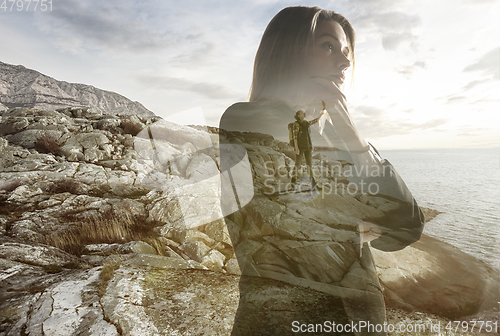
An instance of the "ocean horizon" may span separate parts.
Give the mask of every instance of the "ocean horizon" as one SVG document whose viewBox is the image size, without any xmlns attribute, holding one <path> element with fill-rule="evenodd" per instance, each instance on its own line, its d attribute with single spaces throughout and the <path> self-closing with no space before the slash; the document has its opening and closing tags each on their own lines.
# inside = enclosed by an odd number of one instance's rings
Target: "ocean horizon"
<svg viewBox="0 0 500 336">
<path fill-rule="evenodd" d="M 446 242 L 500 270 L 499 252 L 500 248 L 500 147 L 488 148 L 426 149 L 392 150 L 380 150 L 381 156 L 390 161 L 405 182 L 420 206 L 437 210 L 441 213 L 425 225 L 424 233 L 428 235 Z"/>
</svg>

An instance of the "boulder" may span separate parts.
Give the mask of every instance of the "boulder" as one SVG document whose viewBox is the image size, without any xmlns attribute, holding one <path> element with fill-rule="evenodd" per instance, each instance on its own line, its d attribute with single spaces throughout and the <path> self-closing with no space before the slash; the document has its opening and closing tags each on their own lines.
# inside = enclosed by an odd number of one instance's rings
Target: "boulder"
<svg viewBox="0 0 500 336">
<path fill-rule="evenodd" d="M 39 266 L 56 266 L 60 267 L 69 266 L 74 267 L 81 263 L 77 257 L 51 246 L 45 245 L 33 245 L 15 242 L 7 242 L 9 241 L 0 243 L 0 258 L 4 258 L 9 260 L 21 262 L 27 264 Z"/>
<path fill-rule="evenodd" d="M 128 243 L 127 243 L 120 246 L 117 250 L 120 254 L 135 253 L 157 255 L 157 251 L 150 245 L 144 242 L 140 241 L 133 241 Z"/>
<path fill-rule="evenodd" d="M 185 172 L 186 177 L 194 181 L 199 181 L 215 176 L 219 175 L 219 170 L 214 160 L 209 156 L 205 154 L 201 153 L 192 158 L 192 159 L 187 166 Z"/>
<path fill-rule="evenodd" d="M 204 256 L 210 251 L 210 247 L 209 247 L 202 242 L 198 241 L 188 241 L 180 245 L 179 249 L 183 251 L 185 253 L 192 259 L 196 261 L 201 262 Z"/>
<path fill-rule="evenodd" d="M 224 265 L 225 259 L 226 259 L 224 255 L 220 252 L 216 250 L 211 250 L 202 258 L 200 263 L 205 266 L 209 269 L 215 271 L 221 271 Z"/>
<path fill-rule="evenodd" d="M 226 225 L 223 219 L 221 219 L 210 223 L 205 226 L 204 230 L 205 234 L 209 237 L 216 242 L 221 242 L 228 245 L 232 246 L 232 244 L 230 234 Z"/>
<path fill-rule="evenodd" d="M 235 258 L 232 258 L 228 260 L 224 266 L 224 268 L 228 274 L 237 275 L 241 275 L 241 271 L 239 267 L 238 262 Z"/>
<path fill-rule="evenodd" d="M 150 219 L 162 223 L 169 224 L 173 227 L 184 229 L 196 228 L 196 227 L 207 224 L 223 217 L 220 208 L 220 195 L 219 186 L 220 182 L 216 178 L 212 178 L 193 183 L 189 181 L 171 180 L 163 194 L 154 204 L 149 212 Z"/>
<path fill-rule="evenodd" d="M 195 229 L 191 229 L 185 230 L 171 228 L 170 225 L 164 225 L 160 230 L 160 234 L 166 238 L 170 238 L 177 242 L 181 244 L 185 242 L 194 241 L 198 241 L 202 242 L 208 246 L 213 246 L 215 242 L 214 240 L 204 233 Z"/>
<path fill-rule="evenodd" d="M 19 132 L 25 129 L 30 123 L 28 118 L 26 117 L 12 117 L 5 120 L 4 119 L 0 125 L 0 134 L 4 135 L 14 134 Z"/>
<path fill-rule="evenodd" d="M 428 312 L 454 319 L 463 316 L 475 314 L 480 311 L 495 308 L 500 300 L 499 272 L 473 257 L 448 244 L 423 234 L 420 240 L 400 251 L 392 252 L 384 252 L 372 249 L 379 277 L 387 303 L 390 306 Z"/>
<path fill-rule="evenodd" d="M 38 195 L 43 194 L 43 191 L 38 187 L 36 187 L 32 185 L 22 185 L 18 187 L 10 194 L 10 196 L 7 201 L 19 203 L 24 203 L 32 197 Z"/>
<path fill-rule="evenodd" d="M 113 253 L 117 253 L 118 250 L 121 245 L 122 244 L 118 244 L 114 243 L 116 244 L 89 244 L 85 246 L 85 252 L 92 255 L 109 255 Z"/>
<path fill-rule="evenodd" d="M 9 230 L 9 235 L 10 237 L 29 242 L 36 243 L 45 243 L 45 236 L 39 232 L 38 232 L 40 228 L 33 220 L 27 219 L 11 222 Z"/>
<path fill-rule="evenodd" d="M 25 130 L 14 134 L 8 135 L 5 138 L 11 143 L 29 149 L 35 149 L 35 143 L 39 137 L 40 138 L 46 135 L 52 136 L 56 140 L 62 136 L 63 132 L 55 130 L 46 130 L 33 129 L 29 130 Z"/>
</svg>

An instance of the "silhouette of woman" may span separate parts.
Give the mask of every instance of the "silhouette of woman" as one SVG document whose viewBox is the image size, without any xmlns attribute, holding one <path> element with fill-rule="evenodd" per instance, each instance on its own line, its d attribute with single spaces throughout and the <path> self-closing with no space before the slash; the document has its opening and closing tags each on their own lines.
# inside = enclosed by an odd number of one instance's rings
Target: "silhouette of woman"
<svg viewBox="0 0 500 336">
<path fill-rule="evenodd" d="M 219 127 L 221 172 L 229 177 L 222 180 L 221 205 L 242 274 L 240 281 L 240 300 L 232 335 L 286 335 L 306 331 L 312 334 L 384 335 L 385 307 L 369 246 L 386 251 L 399 250 L 419 239 L 423 228 L 423 215 L 404 183 L 387 160 L 383 160 L 358 132 L 347 110 L 345 98 L 340 88 L 345 80 L 345 72 L 354 62 L 354 31 L 347 19 L 338 13 L 316 7 L 289 7 L 280 11 L 270 22 L 263 35 L 255 60 L 250 102 L 237 103 L 228 108 L 221 119 Z M 324 109 L 323 101 L 327 110 L 318 123 L 307 128 L 309 141 L 323 150 L 313 155 L 312 151 L 298 144 L 299 158 L 304 155 L 308 166 L 318 169 L 317 182 L 322 187 L 307 193 L 289 193 L 284 185 L 289 185 L 296 163 L 293 159 L 298 150 L 289 145 L 286 124 L 298 110 L 315 118 Z M 233 168 L 245 158 L 249 158 L 252 180 L 243 181 Z M 240 202 L 244 197 L 250 202 Z"/>
</svg>

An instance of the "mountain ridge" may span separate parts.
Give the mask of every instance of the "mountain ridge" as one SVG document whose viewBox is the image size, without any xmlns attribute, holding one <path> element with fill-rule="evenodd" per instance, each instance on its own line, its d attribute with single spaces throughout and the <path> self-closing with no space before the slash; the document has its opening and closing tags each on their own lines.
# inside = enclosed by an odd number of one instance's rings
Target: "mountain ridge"
<svg viewBox="0 0 500 336">
<path fill-rule="evenodd" d="M 130 100 L 124 96 L 112 91 L 100 89 L 92 85 L 80 83 L 72 83 L 55 79 L 36 70 L 30 69 L 22 65 L 14 65 L 6 63 L 0 61 L 0 112 L 8 110 L 15 107 L 20 107 L 44 109 L 55 109 L 69 107 L 92 107 L 100 110 L 107 114 L 138 114 L 148 116 L 156 115 L 146 108 L 139 102 Z"/>
</svg>

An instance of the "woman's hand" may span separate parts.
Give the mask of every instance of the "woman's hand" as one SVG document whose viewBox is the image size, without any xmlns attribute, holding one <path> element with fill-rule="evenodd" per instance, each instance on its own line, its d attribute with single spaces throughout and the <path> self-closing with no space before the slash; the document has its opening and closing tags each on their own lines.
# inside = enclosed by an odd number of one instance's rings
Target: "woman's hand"
<svg viewBox="0 0 500 336">
<path fill-rule="evenodd" d="M 300 150 L 297 146 L 295 150 L 295 151 L 298 156 L 300 154 Z"/>
</svg>

